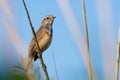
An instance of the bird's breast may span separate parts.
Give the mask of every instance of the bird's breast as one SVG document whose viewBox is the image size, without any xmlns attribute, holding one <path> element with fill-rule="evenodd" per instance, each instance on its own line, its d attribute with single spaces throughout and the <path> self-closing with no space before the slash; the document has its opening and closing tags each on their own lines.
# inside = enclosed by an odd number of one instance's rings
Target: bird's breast
<svg viewBox="0 0 120 80">
<path fill-rule="evenodd" d="M 39 45 L 41 50 L 43 51 L 47 49 L 50 45 L 52 40 L 52 35 L 51 37 L 49 33 L 44 34 L 44 37 L 40 40 Z"/>
</svg>

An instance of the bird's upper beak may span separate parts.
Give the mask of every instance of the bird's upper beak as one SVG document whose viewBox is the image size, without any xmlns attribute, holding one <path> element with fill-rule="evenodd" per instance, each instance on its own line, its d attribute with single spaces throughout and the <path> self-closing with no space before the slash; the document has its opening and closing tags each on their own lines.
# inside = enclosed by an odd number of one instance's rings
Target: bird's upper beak
<svg viewBox="0 0 120 80">
<path fill-rule="evenodd" d="M 53 18 L 55 19 L 57 17 L 54 16 Z"/>
</svg>

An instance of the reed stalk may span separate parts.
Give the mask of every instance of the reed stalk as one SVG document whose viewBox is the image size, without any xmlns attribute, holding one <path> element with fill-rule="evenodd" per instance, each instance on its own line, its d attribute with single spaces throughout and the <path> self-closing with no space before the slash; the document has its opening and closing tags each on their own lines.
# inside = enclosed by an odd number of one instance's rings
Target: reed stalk
<svg viewBox="0 0 120 80">
<path fill-rule="evenodd" d="M 37 39 L 34 28 L 31 21 L 30 16 L 29 14 L 25 3 L 24 0 L 22 0 L 24 6 L 27 16 L 27 17 L 29 21 L 30 26 L 33 36 L 35 39 L 36 45 L 37 45 L 39 57 L 42 67 L 43 70 L 46 78 L 46 80 L 49 80 L 49 78 L 46 66 L 44 63 L 44 61 L 42 57 L 42 56 L 39 45 Z"/>
<path fill-rule="evenodd" d="M 90 54 L 89 47 L 89 43 L 88 32 L 87 25 L 86 14 L 85 7 L 84 0 L 82 0 L 82 12 L 84 24 L 84 28 L 85 36 L 85 43 L 86 53 L 88 66 L 89 80 L 93 80 L 93 75 L 91 65 Z"/>
<path fill-rule="evenodd" d="M 118 40 L 117 55 L 116 58 L 116 65 L 115 76 L 115 80 L 118 80 L 119 78 L 119 64 L 120 52 L 120 27 L 119 27 Z"/>
</svg>

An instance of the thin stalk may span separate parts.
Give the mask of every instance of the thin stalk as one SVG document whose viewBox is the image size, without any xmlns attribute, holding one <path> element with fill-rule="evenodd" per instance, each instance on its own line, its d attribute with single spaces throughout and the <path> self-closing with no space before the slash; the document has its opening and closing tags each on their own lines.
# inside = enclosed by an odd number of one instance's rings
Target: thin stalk
<svg viewBox="0 0 120 80">
<path fill-rule="evenodd" d="M 120 26 L 119 28 L 118 41 L 117 53 L 116 60 L 116 65 L 115 76 L 115 80 L 118 80 L 119 78 L 119 64 L 120 52 Z"/>
<path fill-rule="evenodd" d="M 34 28 L 33 27 L 29 14 L 25 3 L 24 0 L 22 0 L 26 13 L 29 21 L 32 32 L 33 35 L 35 39 L 35 41 L 37 45 L 39 56 L 40 61 L 45 75 L 46 79 L 47 80 L 49 80 L 48 71 L 47 73 L 46 67 L 43 60 L 42 55 L 40 51 L 40 49 L 37 39 Z"/>
<path fill-rule="evenodd" d="M 57 79 L 55 80 L 58 80 L 58 75 L 56 65 L 54 53 L 52 52 L 53 59 L 55 70 L 56 75 Z"/>
<path fill-rule="evenodd" d="M 89 80 L 93 80 L 93 75 L 91 66 L 90 53 L 89 48 L 89 44 L 88 31 L 87 27 L 86 14 L 84 2 L 84 0 L 82 0 L 82 12 L 83 16 L 84 26 L 85 38 L 85 42 L 86 52 L 88 65 L 88 70 L 89 76 Z"/>
</svg>

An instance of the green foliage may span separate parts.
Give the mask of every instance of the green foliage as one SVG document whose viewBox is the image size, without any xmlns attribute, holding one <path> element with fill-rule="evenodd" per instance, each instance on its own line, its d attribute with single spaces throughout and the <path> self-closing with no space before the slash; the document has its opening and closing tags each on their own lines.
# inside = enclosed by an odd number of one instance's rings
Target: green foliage
<svg viewBox="0 0 120 80">
<path fill-rule="evenodd" d="M 27 74 L 22 65 L 18 64 L 16 66 L 12 66 L 12 68 L 11 68 L 6 71 L 5 72 L 5 77 L 7 77 L 3 79 L 6 80 L 29 80 Z"/>
<path fill-rule="evenodd" d="M 13 69 L 11 71 L 10 78 L 13 80 L 29 80 L 27 74 L 22 65 L 19 64 L 19 65 L 13 67 Z"/>
<path fill-rule="evenodd" d="M 41 76 L 40 73 L 39 68 L 36 68 L 33 64 L 31 67 L 32 69 L 28 72 L 30 73 L 26 73 L 26 71 L 23 66 L 24 65 L 18 64 L 17 65 L 10 67 L 12 68 L 8 67 L 10 68 L 6 67 L 8 68 L 4 70 L 3 71 L 0 75 L 0 80 L 41 80 Z"/>
</svg>

